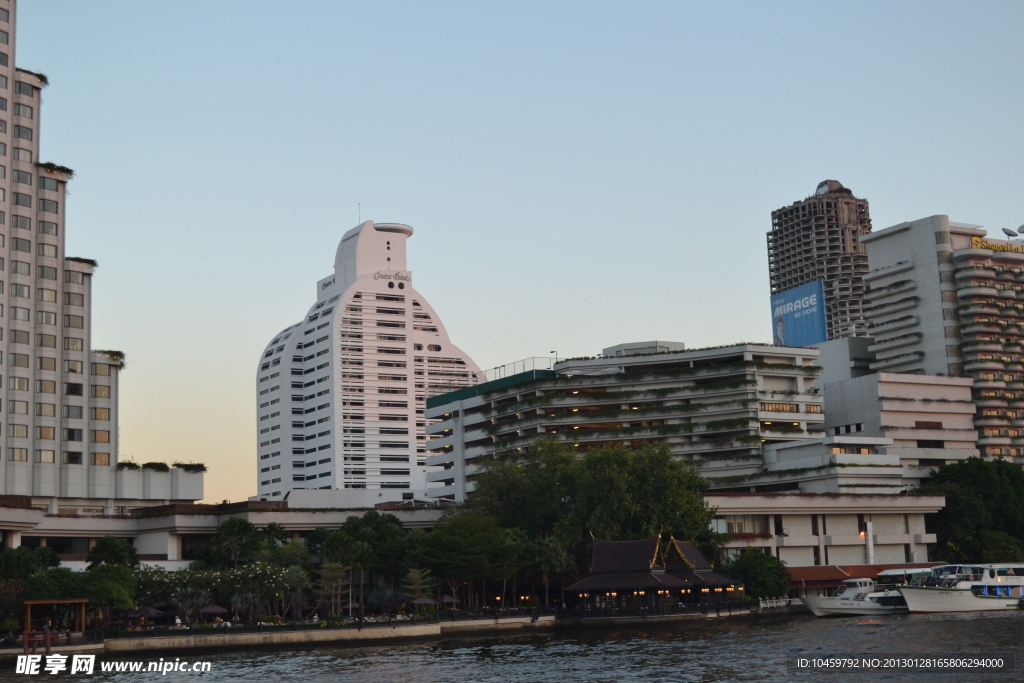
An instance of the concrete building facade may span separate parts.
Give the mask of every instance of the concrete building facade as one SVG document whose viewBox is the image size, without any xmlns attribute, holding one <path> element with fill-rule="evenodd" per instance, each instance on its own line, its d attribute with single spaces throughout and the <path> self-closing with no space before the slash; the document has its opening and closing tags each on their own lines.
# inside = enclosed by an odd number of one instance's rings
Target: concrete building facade
<svg viewBox="0 0 1024 683">
<path fill-rule="evenodd" d="M 872 267 L 866 279 L 871 285 L 869 316 L 875 338 L 873 369 L 907 373 L 965 376 L 973 379 L 974 426 L 978 434 L 977 446 L 982 455 L 1005 457 L 1024 463 L 1024 335 L 1024 245 L 1019 241 L 989 239 L 981 227 L 949 221 L 948 216 L 938 215 L 890 227 L 865 238 Z"/>
<path fill-rule="evenodd" d="M 15 29 L 17 3 L 12 0 L 0 6 L 0 157 L 0 276 L 0 343 L 6 352 L 0 397 L 6 419 L 0 430 L 0 495 L 107 499 L 98 504 L 105 507 L 117 496 L 118 430 L 118 376 L 124 361 L 120 351 L 91 351 L 92 281 L 97 264 L 93 260 L 65 254 L 65 221 L 68 183 L 75 173 L 70 169 L 44 160 L 40 157 L 42 90 L 49 82 L 44 75 L 16 68 Z"/>
<path fill-rule="evenodd" d="M 759 472 L 762 445 L 821 435 L 824 424 L 821 395 L 815 382 L 819 372 L 816 350 L 746 344 L 702 350 L 676 350 L 628 355 L 629 351 L 657 346 L 647 342 L 610 347 L 597 358 L 560 361 L 553 371 L 532 371 L 428 399 L 426 418 L 439 420 L 426 431 L 438 438 L 430 443 L 429 464 L 440 468 L 428 474 L 429 496 L 460 501 L 471 491 L 479 457 L 520 449 L 540 436 L 552 436 L 582 449 L 607 444 L 665 444 L 676 457 L 692 462 L 709 478 Z"/>
<path fill-rule="evenodd" d="M 451 341 L 437 314 L 413 285 L 413 276 L 406 266 L 406 241 L 414 231 L 404 224 L 365 222 L 345 233 L 337 249 L 333 273 L 316 283 L 316 300 L 301 321 L 277 333 L 262 353 L 256 375 L 258 453 L 256 463 L 259 485 L 256 500 L 285 500 L 293 489 L 376 490 L 381 501 L 411 498 L 426 488 L 427 446 L 425 403 L 429 395 L 477 383 L 480 368 Z"/>
<path fill-rule="evenodd" d="M 866 335 L 867 329 L 862 300 L 865 288 L 862 278 L 868 271 L 867 255 L 860 239 L 872 231 L 868 201 L 856 198 L 851 191 L 834 179 L 821 182 L 812 196 L 772 212 L 772 229 L 767 234 L 770 283 L 772 295 L 818 280 L 823 280 L 827 339 Z"/>
</svg>

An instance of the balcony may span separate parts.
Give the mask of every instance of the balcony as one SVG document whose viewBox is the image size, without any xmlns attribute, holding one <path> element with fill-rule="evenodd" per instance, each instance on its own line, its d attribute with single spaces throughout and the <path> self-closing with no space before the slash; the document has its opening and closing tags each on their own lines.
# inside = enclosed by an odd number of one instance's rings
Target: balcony
<svg viewBox="0 0 1024 683">
<path fill-rule="evenodd" d="M 979 359 L 964 362 L 964 367 L 965 371 L 969 372 L 989 370 L 995 370 L 999 371 L 1003 370 L 1004 365 L 1002 361 L 985 359 Z"/>
<path fill-rule="evenodd" d="M 958 281 L 971 278 L 992 278 L 996 276 L 995 270 L 990 266 L 968 264 L 960 268 L 955 271 L 955 276 Z"/>
<path fill-rule="evenodd" d="M 985 296 L 986 297 L 996 297 L 1000 294 L 995 288 L 986 286 L 969 286 L 957 290 L 957 294 L 960 299 Z"/>
</svg>

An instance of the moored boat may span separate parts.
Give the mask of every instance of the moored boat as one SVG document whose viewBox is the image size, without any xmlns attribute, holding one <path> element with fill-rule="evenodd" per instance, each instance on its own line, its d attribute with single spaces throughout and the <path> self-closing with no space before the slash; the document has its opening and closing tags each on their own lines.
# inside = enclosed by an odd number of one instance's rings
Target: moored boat
<svg viewBox="0 0 1024 683">
<path fill-rule="evenodd" d="M 910 612 L 915 614 L 949 612 L 999 611 L 1024 609 L 1024 563 L 1002 563 L 998 564 L 944 565 L 933 568 L 931 575 L 918 582 L 898 587 L 906 602 Z"/>
<path fill-rule="evenodd" d="M 801 601 L 818 617 L 831 616 L 858 616 L 906 613 L 908 607 L 894 584 L 876 584 L 872 579 L 846 579 L 842 587 L 831 596 L 804 596 Z"/>
</svg>

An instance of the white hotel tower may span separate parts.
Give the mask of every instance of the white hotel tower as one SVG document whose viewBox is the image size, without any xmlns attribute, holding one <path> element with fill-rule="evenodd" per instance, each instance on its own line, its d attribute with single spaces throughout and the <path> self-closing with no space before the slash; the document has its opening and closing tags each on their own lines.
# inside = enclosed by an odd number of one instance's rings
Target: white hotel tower
<svg viewBox="0 0 1024 683">
<path fill-rule="evenodd" d="M 117 463 L 117 381 L 122 358 L 119 352 L 91 352 L 91 286 L 95 262 L 65 255 L 66 184 L 73 174 L 71 169 L 40 161 L 41 90 L 48 82 L 45 76 L 15 67 L 15 1 L 0 0 L 0 351 L 0 401 L 4 418 L 0 427 L 0 495 L 44 498 L 113 499 L 124 493 L 114 470 Z"/>
<path fill-rule="evenodd" d="M 414 231 L 404 224 L 365 222 L 344 234 L 336 253 L 334 274 L 317 282 L 317 300 L 301 322 L 282 331 L 266 347 L 257 372 L 258 500 L 284 500 L 293 489 L 337 489 L 349 491 L 334 498 L 340 507 L 422 496 L 427 486 L 425 397 L 477 383 L 480 371 L 474 362 L 452 344 L 436 313 L 412 285 L 412 275 L 406 268 L 406 240 Z"/>
</svg>

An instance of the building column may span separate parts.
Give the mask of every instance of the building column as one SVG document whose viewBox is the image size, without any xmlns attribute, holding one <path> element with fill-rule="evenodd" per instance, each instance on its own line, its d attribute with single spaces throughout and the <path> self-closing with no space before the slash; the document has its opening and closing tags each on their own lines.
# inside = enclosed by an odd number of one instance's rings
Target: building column
<svg viewBox="0 0 1024 683">
<path fill-rule="evenodd" d="M 7 548 L 15 549 L 21 546 L 21 541 L 22 531 L 8 530 L 4 532 L 5 536 L 5 544 Z"/>
</svg>

